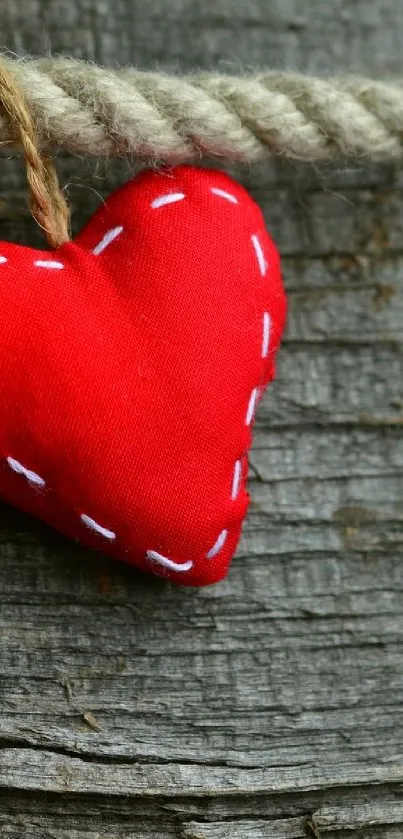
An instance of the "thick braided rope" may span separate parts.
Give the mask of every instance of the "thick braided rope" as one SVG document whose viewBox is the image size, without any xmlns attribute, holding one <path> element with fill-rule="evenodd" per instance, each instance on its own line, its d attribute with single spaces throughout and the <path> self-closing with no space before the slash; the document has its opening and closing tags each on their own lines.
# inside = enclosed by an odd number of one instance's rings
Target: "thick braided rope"
<svg viewBox="0 0 403 839">
<path fill-rule="evenodd" d="M 240 76 L 201 73 L 185 77 L 138 71 L 134 69 L 110 70 L 68 58 L 21 61 L 8 60 L 32 114 L 43 145 L 60 147 L 82 155 L 128 155 L 170 162 L 196 160 L 204 155 L 235 161 L 251 162 L 275 154 L 296 160 L 331 160 L 343 156 L 380 161 L 400 160 L 403 150 L 403 83 L 346 77 L 327 80 L 296 74 L 269 72 Z M 16 143 L 7 121 L 0 118 L 0 143 L 7 146 Z"/>
</svg>

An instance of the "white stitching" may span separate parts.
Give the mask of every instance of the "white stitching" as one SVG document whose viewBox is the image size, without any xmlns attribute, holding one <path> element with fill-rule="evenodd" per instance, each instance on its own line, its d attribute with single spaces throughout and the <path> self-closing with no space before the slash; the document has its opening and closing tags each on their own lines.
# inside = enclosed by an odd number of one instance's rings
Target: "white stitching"
<svg viewBox="0 0 403 839">
<path fill-rule="evenodd" d="M 260 272 L 262 276 L 265 276 L 267 269 L 268 265 L 267 264 L 262 246 L 260 242 L 257 234 L 252 234 L 251 239 L 255 252 L 259 267 Z"/>
<path fill-rule="evenodd" d="M 226 541 L 229 532 L 225 529 L 222 530 L 213 546 L 206 554 L 206 559 L 211 559 L 215 557 L 219 553 L 223 547 Z"/>
<path fill-rule="evenodd" d="M 112 531 L 105 528 L 100 525 L 94 520 L 86 514 L 82 514 L 80 517 L 83 523 L 89 528 L 93 530 L 107 539 L 111 541 L 115 540 L 116 534 Z"/>
<path fill-rule="evenodd" d="M 266 275 L 268 266 L 263 249 L 257 234 L 252 234 L 250 238 L 252 243 L 260 272 L 262 276 Z M 263 359 L 267 357 L 269 348 L 271 319 L 269 314 L 266 310 L 263 314 L 263 328 L 262 333 L 261 356 Z M 240 483 L 242 472 L 242 464 L 240 460 L 236 460 L 234 466 L 231 489 L 231 500 L 235 501 L 239 493 Z M 259 393 L 259 388 L 254 388 L 250 394 L 245 421 L 246 427 L 251 424 L 254 416 Z M 225 544 L 228 535 L 228 531 L 224 529 L 219 535 L 215 543 L 207 553 L 206 558 L 210 559 L 216 556 Z M 237 199 L 233 195 L 215 187 L 209 188 L 213 194 L 220 196 L 233 203 L 238 203 Z"/>
<path fill-rule="evenodd" d="M 100 255 L 123 231 L 123 226 L 117 226 L 107 232 L 96 246 L 92 249 L 92 254 L 96 256 Z"/>
<path fill-rule="evenodd" d="M 155 199 L 151 202 L 151 208 L 156 209 L 169 204 L 177 202 L 185 198 L 185 193 L 169 193 L 160 196 Z"/>
<path fill-rule="evenodd" d="M 36 267 L 53 269 L 57 269 L 59 270 L 64 268 L 64 264 L 58 261 L 52 260 L 40 260 L 40 259 L 33 262 Z"/>
<path fill-rule="evenodd" d="M 33 471 L 26 468 L 20 462 L 15 459 L 11 457 L 7 457 L 6 460 L 11 469 L 18 474 L 24 476 L 28 481 L 30 483 L 41 487 L 45 486 L 45 480 Z"/>
<path fill-rule="evenodd" d="M 262 348 L 261 355 L 263 359 L 267 357 L 269 348 L 270 331 L 270 327 L 271 323 L 270 320 L 270 316 L 268 312 L 264 312 L 263 317 L 263 329 L 262 344 Z"/>
<path fill-rule="evenodd" d="M 241 461 L 237 460 L 235 463 L 234 468 L 232 484 L 231 491 L 231 500 L 234 501 L 237 497 L 239 492 L 241 473 L 242 469 L 241 468 Z"/>
<path fill-rule="evenodd" d="M 184 563 L 177 563 L 165 556 L 157 552 L 152 550 L 147 550 L 147 557 L 152 561 L 154 561 L 166 567 L 171 570 L 178 571 L 187 571 L 191 569 L 193 565 L 193 561 L 190 560 Z"/>
<path fill-rule="evenodd" d="M 238 201 L 236 197 L 230 193 L 227 192 L 219 188 L 213 187 L 211 187 L 211 192 L 216 195 L 225 199 L 230 202 L 234 204 L 238 204 Z"/>
<path fill-rule="evenodd" d="M 249 401 L 248 406 L 245 422 L 246 425 L 249 426 L 253 419 L 257 401 L 258 395 L 258 388 L 254 388 L 251 393 Z"/>
</svg>

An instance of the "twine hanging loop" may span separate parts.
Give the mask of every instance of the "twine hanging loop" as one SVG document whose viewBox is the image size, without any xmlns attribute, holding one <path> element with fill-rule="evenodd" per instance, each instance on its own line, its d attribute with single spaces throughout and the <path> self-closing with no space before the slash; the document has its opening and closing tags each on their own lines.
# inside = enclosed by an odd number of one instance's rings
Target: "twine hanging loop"
<svg viewBox="0 0 403 839">
<path fill-rule="evenodd" d="M 30 201 L 30 208 L 33 216 L 40 227 L 44 230 L 48 243 L 52 248 L 56 248 L 70 241 L 70 211 L 65 197 L 60 187 L 56 169 L 53 159 L 48 155 L 41 152 L 33 118 L 26 103 L 25 97 L 9 68 L 4 61 L 0 59 L 0 104 L 8 116 L 12 129 L 16 132 L 24 153 L 25 159 Z"/>
</svg>

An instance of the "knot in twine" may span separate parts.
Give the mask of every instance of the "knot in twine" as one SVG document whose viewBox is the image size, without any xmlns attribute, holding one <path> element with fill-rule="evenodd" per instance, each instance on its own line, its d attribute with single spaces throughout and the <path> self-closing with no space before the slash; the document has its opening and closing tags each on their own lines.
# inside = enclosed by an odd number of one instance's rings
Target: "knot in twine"
<svg viewBox="0 0 403 839">
<path fill-rule="evenodd" d="M 28 185 L 29 187 L 31 212 L 38 225 L 44 230 L 48 243 L 52 248 L 56 248 L 70 241 L 70 211 L 66 200 L 59 184 L 56 170 L 53 159 L 40 151 L 38 138 L 33 118 L 26 104 L 25 96 L 4 61 L 0 59 L 0 102 L 9 118 L 12 130 L 18 132 L 25 158 Z"/>
</svg>

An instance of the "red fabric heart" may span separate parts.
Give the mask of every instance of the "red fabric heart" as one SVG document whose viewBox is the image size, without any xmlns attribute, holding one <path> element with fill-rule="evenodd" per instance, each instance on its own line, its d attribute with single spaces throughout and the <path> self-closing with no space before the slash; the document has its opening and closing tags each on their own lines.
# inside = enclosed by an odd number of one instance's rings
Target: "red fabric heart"
<svg viewBox="0 0 403 839">
<path fill-rule="evenodd" d="M 274 376 L 274 359 L 284 323 L 286 306 L 276 248 L 266 233 L 261 212 L 243 188 L 222 172 L 181 166 L 173 170 L 145 172 L 111 196 L 75 241 L 50 253 L 6 243 L 0 244 L 0 370 L 3 401 L 0 423 L 0 493 L 3 498 L 40 517 L 59 530 L 115 557 L 188 585 L 210 584 L 223 577 L 237 544 L 248 503 L 246 487 L 247 457 L 256 405 L 265 385 Z"/>
</svg>

